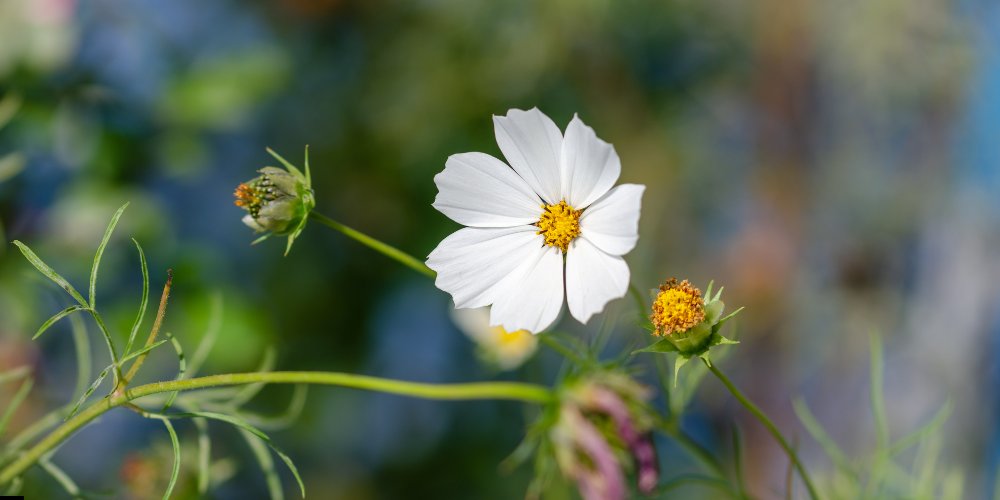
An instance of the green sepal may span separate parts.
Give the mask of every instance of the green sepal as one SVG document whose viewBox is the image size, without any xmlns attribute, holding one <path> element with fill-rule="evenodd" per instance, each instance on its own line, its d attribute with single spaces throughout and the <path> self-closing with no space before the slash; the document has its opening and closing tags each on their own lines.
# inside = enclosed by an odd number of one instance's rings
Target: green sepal
<svg viewBox="0 0 1000 500">
<path fill-rule="evenodd" d="M 678 381 L 680 369 L 689 362 L 692 356 L 689 354 L 685 354 L 679 353 L 675 361 L 674 370 L 674 383 L 673 385 L 676 389 Z"/>
<path fill-rule="evenodd" d="M 633 351 L 633 354 L 648 352 L 658 353 L 673 352 L 677 352 L 678 350 L 676 346 L 667 338 L 664 338 L 645 348 Z"/>
</svg>

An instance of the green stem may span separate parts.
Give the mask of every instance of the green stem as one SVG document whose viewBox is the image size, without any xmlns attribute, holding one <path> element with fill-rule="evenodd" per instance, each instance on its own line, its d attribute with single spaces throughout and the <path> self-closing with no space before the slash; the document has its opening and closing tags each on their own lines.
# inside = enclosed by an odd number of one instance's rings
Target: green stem
<svg viewBox="0 0 1000 500">
<path fill-rule="evenodd" d="M 394 247 L 373 238 L 365 234 L 347 226 L 314 211 L 311 211 L 310 217 L 320 223 L 337 231 L 390 258 L 395 260 L 412 269 L 433 279 L 437 274 L 420 260 Z"/>
<path fill-rule="evenodd" d="M 770 433 L 779 443 L 789 457 L 803 481 L 812 499 L 816 500 L 820 498 L 810 477 L 795 451 L 770 418 L 758 407 L 752 402 L 714 365 L 705 362 L 709 369 L 726 387 L 732 395 L 764 425 Z"/>
<path fill-rule="evenodd" d="M 189 379 L 153 383 L 132 388 L 103 398 L 64 423 L 0 471 L 0 485 L 6 484 L 19 476 L 44 455 L 67 439 L 82 427 L 113 408 L 129 404 L 136 399 L 155 394 L 215 387 L 241 385 L 257 383 L 329 385 L 382 392 L 428 399 L 445 400 L 481 400 L 488 399 L 511 400 L 542 404 L 546 404 L 554 398 L 549 389 L 540 385 L 511 382 L 493 382 L 446 384 L 431 384 L 410 382 L 337 372 L 254 372 L 216 375 Z"/>
</svg>

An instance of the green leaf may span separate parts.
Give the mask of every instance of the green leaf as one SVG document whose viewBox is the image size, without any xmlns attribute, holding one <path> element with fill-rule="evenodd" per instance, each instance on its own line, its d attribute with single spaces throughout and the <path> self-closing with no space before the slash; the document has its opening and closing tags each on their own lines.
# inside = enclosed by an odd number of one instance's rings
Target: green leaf
<svg viewBox="0 0 1000 500">
<path fill-rule="evenodd" d="M 74 342 L 74 348 L 77 364 L 77 374 L 76 387 L 70 401 L 74 401 L 82 395 L 86 389 L 92 374 L 91 346 L 88 338 L 86 326 L 83 320 L 78 316 L 70 316 L 71 331 Z"/>
<path fill-rule="evenodd" d="M 839 468 L 857 480 L 857 474 L 852 465 L 850 460 L 837 444 L 829 435 L 809 408 L 805 400 L 800 397 L 793 400 L 793 408 L 796 414 L 803 426 L 810 435 L 824 450 L 833 463 Z"/>
<path fill-rule="evenodd" d="M 266 151 L 270 154 L 276 159 L 290 172 L 300 178 L 304 180 L 306 179 L 305 175 L 297 168 L 272 149 L 268 147 Z"/>
<path fill-rule="evenodd" d="M 133 238 L 132 240 L 136 247 L 140 258 L 141 269 L 143 278 L 143 284 L 141 300 L 137 316 L 130 331 L 129 338 L 124 353 L 127 354 L 131 349 L 136 338 L 148 306 L 149 288 L 149 276 L 146 258 L 142 248 L 138 242 Z"/>
<path fill-rule="evenodd" d="M 692 356 L 678 353 L 677 357 L 675 361 L 674 374 L 674 387 L 677 388 L 678 376 L 681 368 L 689 362 Z"/>
<path fill-rule="evenodd" d="M 303 384 L 294 385 L 293 393 L 288 405 L 283 413 L 273 416 L 263 416 L 255 414 L 241 413 L 241 416 L 259 427 L 270 430 L 277 430 L 286 428 L 293 424 L 301 414 L 304 408 L 307 398 L 308 390 L 308 386 Z"/>
<path fill-rule="evenodd" d="M 121 359 L 120 363 L 124 363 L 130 360 L 149 352 L 162 345 L 170 341 L 170 337 L 165 339 L 162 339 L 140 349 L 132 353 Z"/>
<path fill-rule="evenodd" d="M 201 417 L 225 422 L 249 432 L 267 444 L 270 448 L 286 465 L 297 481 L 303 498 L 305 497 L 305 488 L 297 468 L 288 456 L 275 446 L 266 434 L 239 417 L 214 412 L 192 411 L 192 412 L 164 415 L 170 418 L 182 418 Z"/>
<path fill-rule="evenodd" d="M 64 420 L 67 420 L 76 414 L 79 409 L 101 384 L 114 367 L 113 363 L 99 373 L 98 377 L 94 381 L 77 401 L 66 416 Z"/>
<path fill-rule="evenodd" d="M 172 344 L 177 355 L 178 359 L 178 373 L 174 380 L 180 381 L 184 379 L 186 375 L 187 364 L 183 350 L 180 344 L 173 335 L 167 332 L 166 335 Z M 165 412 L 170 408 L 176 399 L 180 391 L 173 391 L 169 396 L 163 407 L 162 411 Z"/>
<path fill-rule="evenodd" d="M 188 366 L 188 377 L 194 376 L 208 357 L 216 341 L 221 328 L 223 313 L 223 295 L 218 292 L 212 293 L 208 323 L 202 338 L 190 359 Z"/>
<path fill-rule="evenodd" d="M 23 485 L 23 481 L 22 477 L 18 476 L 11 480 L 9 487 L 6 491 L 2 492 L 4 496 L 17 496 L 20 492 Z"/>
<path fill-rule="evenodd" d="M 89 302 L 91 308 L 96 308 L 96 281 L 101 258 L 113 232 L 122 214 L 129 204 L 127 202 L 119 208 L 112 217 L 107 227 L 103 237 L 95 255 L 90 275 Z"/>
<path fill-rule="evenodd" d="M 211 441 L 208 432 L 208 428 L 207 421 L 202 418 L 191 419 L 195 425 L 198 435 L 198 444 L 199 448 L 198 455 L 198 481 L 197 481 L 199 496 L 205 497 L 210 483 L 211 459 Z"/>
<path fill-rule="evenodd" d="M 0 385 L 9 381 L 19 380 L 27 376 L 31 372 L 31 367 L 27 365 L 8 370 L 0 373 Z"/>
<path fill-rule="evenodd" d="M 884 449 L 888 447 L 889 441 L 888 418 L 887 420 L 883 390 L 883 376 L 884 370 L 882 354 L 882 345 L 880 337 L 877 333 L 873 332 L 870 336 L 870 360 L 871 364 L 870 393 L 873 417 L 875 424 L 879 449 Z"/>
<path fill-rule="evenodd" d="M 266 384 L 262 383 L 244 385 L 228 403 L 229 407 L 237 408 L 248 402 L 255 397 Z M 262 359 L 261 363 L 255 371 L 258 372 L 271 372 L 274 368 L 276 357 L 276 353 L 274 347 L 268 346 Z"/>
<path fill-rule="evenodd" d="M 21 385 L 18 390 L 8 404 L 2 416 L 0 416 L 0 437 L 3 433 L 10 420 L 18 408 L 25 399 L 33 386 L 34 382 L 34 379 L 28 377 Z"/>
<path fill-rule="evenodd" d="M 309 158 L 309 145 L 305 145 L 304 158 L 304 164 L 306 183 L 307 186 L 311 186 L 311 178 Z"/>
<path fill-rule="evenodd" d="M 895 455 L 904 451 L 914 445 L 920 442 L 927 436 L 935 433 L 947 420 L 950 416 L 953 406 L 951 401 L 947 401 L 935 414 L 929 421 L 918 429 L 904 436 L 891 445 L 888 451 L 890 455 Z"/>
<path fill-rule="evenodd" d="M 240 434 L 250 448 L 258 464 L 265 479 L 269 494 L 272 500 L 284 500 L 284 495 L 281 480 L 275 468 L 273 459 L 266 445 L 252 434 L 248 431 L 240 429 Z"/>
<path fill-rule="evenodd" d="M 57 273 L 34 253 L 28 246 L 17 240 L 12 241 L 20 250 L 25 257 L 36 269 L 55 283 L 68 293 L 82 306 L 86 308 L 90 306 L 83 297 L 67 280 Z"/>
<path fill-rule="evenodd" d="M 176 432 L 173 426 L 167 418 L 159 418 L 163 423 L 170 437 L 174 458 L 171 474 L 168 485 L 163 496 L 163 500 L 168 500 L 171 495 L 179 477 L 181 461 L 181 454 L 180 443 Z"/>
<path fill-rule="evenodd" d="M 664 338 L 645 348 L 633 351 L 633 354 L 646 352 L 657 353 L 675 352 L 679 349 L 668 339 Z"/>
<path fill-rule="evenodd" d="M 77 484 L 73 481 L 67 473 L 53 463 L 48 457 L 44 457 L 39 461 L 39 465 L 54 479 L 59 483 L 66 492 L 69 495 L 73 498 L 81 498 L 81 491 Z"/>
<path fill-rule="evenodd" d="M 77 311 L 86 311 L 90 309 L 88 308 L 80 306 L 70 306 L 52 316 L 42 324 L 33 336 L 31 340 L 36 340 L 48 329 L 59 320 Z"/>
</svg>

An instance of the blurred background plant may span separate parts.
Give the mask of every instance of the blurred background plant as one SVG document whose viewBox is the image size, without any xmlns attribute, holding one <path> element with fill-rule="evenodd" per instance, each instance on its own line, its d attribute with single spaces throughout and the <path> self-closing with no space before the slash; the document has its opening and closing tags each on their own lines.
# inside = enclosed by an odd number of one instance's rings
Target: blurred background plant
<svg viewBox="0 0 1000 500">
<path fill-rule="evenodd" d="M 0 100 L 20 103 L 17 114 L 0 132 L 0 157 L 16 152 L 25 162 L 20 174 L 0 181 L 0 219 L 6 240 L 23 239 L 75 283 L 85 283 L 89 260 L 111 212 L 125 201 L 132 203 L 105 255 L 103 269 L 138 269 L 137 257 L 123 238 L 134 236 L 152 254 L 150 276 L 177 275 L 167 327 L 188 347 L 199 344 L 216 294 L 226 297 L 215 350 L 203 372 L 243 370 L 256 365 L 266 345 L 274 345 L 277 368 L 338 370 L 432 382 L 487 379 L 496 369 L 477 362 L 477 346 L 452 323 L 447 297 L 426 280 L 329 230 L 306 230 L 289 259 L 273 240 L 252 248 L 231 188 L 270 161 L 263 146 L 290 153 L 309 143 L 314 187 L 320 211 L 420 256 L 457 227 L 432 209 L 433 177 L 455 151 L 496 151 L 489 115 L 536 105 L 561 124 L 578 113 L 616 147 L 623 163 L 623 181 L 647 184 L 638 249 L 629 256 L 634 284 L 644 290 L 673 275 L 727 284 L 727 303 L 749 307 L 739 318 L 740 354 L 726 359 L 729 375 L 796 440 L 807 466 L 830 464 L 796 417 L 790 397 L 799 394 L 848 457 L 864 456 L 877 434 L 868 399 L 868 337 L 873 327 L 885 333 L 885 407 L 890 429 L 917 430 L 950 397 L 952 416 L 940 429 L 939 461 L 964 471 L 964 494 L 976 498 L 992 491 L 1000 450 L 996 355 L 1000 349 L 1000 139 L 1000 8 L 993 2 L 760 0 L 746 3 L 675 1 L 354 2 L 343 0 L 267 2 L 8 0 L 0 3 Z M 272 435 L 295 460 L 316 498 L 427 497 L 513 498 L 522 495 L 532 471 L 497 474 L 496 463 L 521 440 L 523 417 L 518 405 L 494 401 L 451 405 L 349 391 L 314 391 L 297 425 Z M 0 371 L 30 363 L 39 375 L 36 387 L 9 425 L 18 430 L 70 396 L 72 389 L 46 382 L 74 378 L 74 344 L 57 340 L 73 326 L 63 322 L 34 345 L 29 336 L 63 301 L 6 244 L 0 251 Z M 731 450 L 731 416 L 741 421 L 747 489 L 765 498 L 783 490 L 787 461 L 775 442 L 716 384 L 706 384 L 676 423 L 722 457 Z M 89 491 L 109 491 L 122 480 L 119 471 L 92 457 L 124 462 L 128 450 L 153 449 L 164 434 L 158 423 L 111 415 L 59 451 L 59 464 Z M 102 312 L 115 331 L 128 331 L 141 281 L 133 272 L 109 272 L 102 277 Z M 220 498 L 247 497 L 268 488 L 235 432 L 217 446 L 243 456 L 215 493 Z M 543 348 L 520 367 L 496 378 L 550 381 L 561 366 L 553 353 Z M 664 471 L 681 475 L 698 467 L 669 441 L 656 441 Z M 273 409 L 288 404 L 288 388 L 265 388 L 251 407 Z M 169 378 L 177 360 L 165 354 L 150 357 L 146 370 Z M 599 325 L 582 328 L 567 321 L 562 326 L 571 337 L 594 337 Z M 32 495 L 55 496 L 60 486 L 34 480 Z M 611 335 L 608 352 L 624 351 L 625 336 Z M 0 400 L 9 401 L 18 385 L 4 384 Z M 610 314 L 632 306 L 622 299 Z M 657 385 L 650 365 L 644 381 Z"/>
</svg>

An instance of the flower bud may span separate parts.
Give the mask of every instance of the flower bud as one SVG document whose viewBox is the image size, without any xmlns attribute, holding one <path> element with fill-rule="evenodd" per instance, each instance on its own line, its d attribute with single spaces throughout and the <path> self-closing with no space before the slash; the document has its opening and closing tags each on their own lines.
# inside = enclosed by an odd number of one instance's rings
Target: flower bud
<svg viewBox="0 0 1000 500">
<path fill-rule="evenodd" d="M 702 358 L 707 363 L 711 363 L 709 351 L 713 346 L 739 343 L 724 337 L 719 333 L 724 323 L 743 309 L 741 308 L 722 318 L 724 304 L 721 299 L 721 287 L 713 298 L 711 282 L 703 299 L 700 291 L 686 280 L 679 282 L 675 279 L 671 279 L 661 285 L 654 299 L 650 318 L 653 335 L 662 338 L 646 348 L 635 352 L 678 352 L 678 358 L 675 367 L 675 383 L 677 371 L 694 356 Z"/>
<path fill-rule="evenodd" d="M 639 492 L 648 494 L 655 488 L 660 473 L 651 436 L 653 425 L 653 414 L 646 404 L 651 395 L 648 389 L 626 375 L 618 372 L 601 372 L 571 384 L 563 391 L 557 420 L 549 433 L 558 466 L 564 476 L 576 482 L 583 499 L 619 499 L 627 496 L 626 473 L 634 473 Z"/>
<path fill-rule="evenodd" d="M 310 212 L 315 206 L 308 165 L 308 148 L 306 148 L 305 174 L 268 148 L 268 151 L 284 165 L 287 170 L 269 166 L 257 171 L 260 175 L 239 185 L 234 192 L 235 204 L 248 212 L 241 221 L 256 232 L 265 233 L 256 243 L 273 235 L 288 236 L 286 255 L 294 240 L 304 228 Z"/>
</svg>

